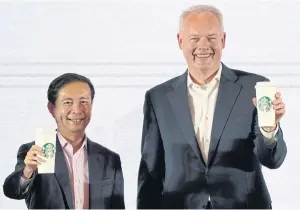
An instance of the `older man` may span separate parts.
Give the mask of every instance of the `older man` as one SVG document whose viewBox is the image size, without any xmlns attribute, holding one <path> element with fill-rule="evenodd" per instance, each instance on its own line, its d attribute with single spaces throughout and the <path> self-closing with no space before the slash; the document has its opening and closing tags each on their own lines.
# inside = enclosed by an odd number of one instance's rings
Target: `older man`
<svg viewBox="0 0 300 210">
<path fill-rule="evenodd" d="M 266 77 L 246 72 L 232 69 L 221 63 L 222 51 L 225 46 L 226 35 L 223 28 L 222 14 L 216 7 L 203 5 L 198 5 L 188 9 L 181 15 L 179 32 L 177 36 L 179 47 L 183 52 L 188 68 L 181 76 L 174 78 L 155 87 L 146 92 L 144 107 L 144 121 L 142 139 L 142 155 L 139 170 L 137 208 L 187 208 L 191 209 L 206 208 L 255 208 L 266 209 L 271 208 L 271 199 L 265 183 L 261 168 L 262 165 L 271 169 L 275 169 L 281 166 L 285 158 L 287 150 L 279 123 L 285 111 L 280 93 L 276 93 L 276 99 L 272 102 L 276 113 L 276 124 L 272 127 L 258 127 L 255 93 L 254 85 L 260 81 L 267 81 Z"/>
</svg>

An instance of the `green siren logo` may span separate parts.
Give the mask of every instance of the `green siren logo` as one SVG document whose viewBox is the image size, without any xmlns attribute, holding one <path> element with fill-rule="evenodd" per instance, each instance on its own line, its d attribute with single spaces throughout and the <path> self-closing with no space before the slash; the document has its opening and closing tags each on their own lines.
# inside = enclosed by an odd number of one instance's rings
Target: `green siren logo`
<svg viewBox="0 0 300 210">
<path fill-rule="evenodd" d="M 55 146 L 51 143 L 48 143 L 44 144 L 42 148 L 42 152 L 43 152 L 46 158 L 50 158 L 50 159 L 54 157 L 55 151 Z"/>
<path fill-rule="evenodd" d="M 267 112 L 271 110 L 272 108 L 272 102 L 270 98 L 266 96 L 261 97 L 258 101 L 258 106 L 259 110 L 263 112 Z"/>
</svg>

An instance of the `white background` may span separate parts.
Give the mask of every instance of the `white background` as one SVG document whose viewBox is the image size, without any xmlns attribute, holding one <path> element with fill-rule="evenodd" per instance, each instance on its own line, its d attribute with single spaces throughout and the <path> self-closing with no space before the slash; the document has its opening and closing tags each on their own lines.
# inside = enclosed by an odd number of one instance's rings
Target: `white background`
<svg viewBox="0 0 300 210">
<path fill-rule="evenodd" d="M 21 144 L 35 140 L 35 127 L 56 126 L 46 107 L 46 91 L 51 80 L 62 73 L 69 72 L 81 73 L 90 78 L 96 87 L 96 93 L 92 120 L 87 131 L 88 136 L 93 140 L 119 153 L 121 157 L 125 181 L 126 208 L 136 208 L 137 173 L 140 156 L 140 147 L 142 124 L 142 107 L 146 90 L 157 84 L 184 72 L 186 67 L 182 54 L 177 45 L 176 36 L 178 25 L 178 18 L 183 9 L 197 3 L 208 3 L 216 6 L 224 13 L 224 24 L 227 35 L 227 41 L 223 61 L 227 66 L 261 74 L 268 77 L 278 85 L 286 105 L 287 112 L 281 123 L 289 152 L 282 167 L 277 170 L 264 169 L 265 178 L 273 201 L 273 209 L 287 209 L 299 207 L 300 172 L 299 167 L 299 134 L 300 54 L 300 2 L 295 0 L 271 1 L 250 0 L 246 1 L 231 0 L 225 1 L 186 1 L 178 0 L 152 1 L 138 0 L 124 1 L 111 0 L 99 1 L 0 1 L 0 128 L 1 153 L 0 164 L 0 182 L 3 183 L 6 176 L 14 170 L 17 150 Z M 0 190 L 0 208 L 25 208 L 25 201 L 9 200 Z"/>
</svg>

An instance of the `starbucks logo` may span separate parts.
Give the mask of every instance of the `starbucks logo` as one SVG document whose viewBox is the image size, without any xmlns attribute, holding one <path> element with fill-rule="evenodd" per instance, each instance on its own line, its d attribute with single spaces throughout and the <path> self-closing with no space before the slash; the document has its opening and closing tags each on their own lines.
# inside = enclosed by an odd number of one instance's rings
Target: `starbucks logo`
<svg viewBox="0 0 300 210">
<path fill-rule="evenodd" d="M 272 108 L 272 102 L 270 98 L 266 96 L 261 97 L 258 101 L 258 108 L 263 112 L 267 112 L 271 110 Z"/>
<path fill-rule="evenodd" d="M 42 148 L 42 152 L 43 152 L 46 158 L 50 158 L 50 159 L 54 157 L 55 151 L 55 146 L 51 143 L 48 143 L 44 144 Z"/>
</svg>

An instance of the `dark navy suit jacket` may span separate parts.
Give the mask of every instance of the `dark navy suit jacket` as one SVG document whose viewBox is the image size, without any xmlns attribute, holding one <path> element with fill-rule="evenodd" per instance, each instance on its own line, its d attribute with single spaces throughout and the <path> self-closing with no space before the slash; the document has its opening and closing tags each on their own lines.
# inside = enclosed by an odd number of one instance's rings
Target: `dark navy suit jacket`
<svg viewBox="0 0 300 210">
<path fill-rule="evenodd" d="M 20 178 L 23 172 L 24 166 L 24 158 L 34 142 L 22 145 L 19 149 L 17 157 L 18 160 L 14 172 L 9 175 L 6 179 L 3 186 L 4 194 L 8 197 L 14 199 L 25 199 L 28 209 L 74 209 L 72 198 L 71 188 L 68 171 L 61 145 L 57 139 L 56 145 L 55 174 L 35 174 L 26 193 L 21 193 L 20 182 Z M 87 142 L 87 146 L 89 173 L 89 208 L 94 209 L 124 209 L 124 189 L 123 176 L 120 159 L 119 155 L 96 143 L 88 139 Z"/>
<path fill-rule="evenodd" d="M 257 123 L 257 111 L 251 100 L 255 95 L 255 82 L 268 80 L 261 76 L 237 70 L 230 69 L 223 64 L 213 121 L 207 165 L 203 159 L 196 138 L 191 117 L 188 100 L 187 79 L 187 72 L 153 88 L 146 93 L 144 107 L 144 121 L 142 139 L 142 156 L 139 169 L 137 207 L 150 209 L 159 208 L 180 208 L 201 209 L 207 204 L 209 196 L 213 208 L 271 208 L 271 199 L 261 169 L 262 165 L 268 168 L 273 169 L 280 167 L 286 156 L 287 150 L 280 127 L 276 136 L 277 142 L 275 146 L 271 148 L 267 147 Z"/>
</svg>

